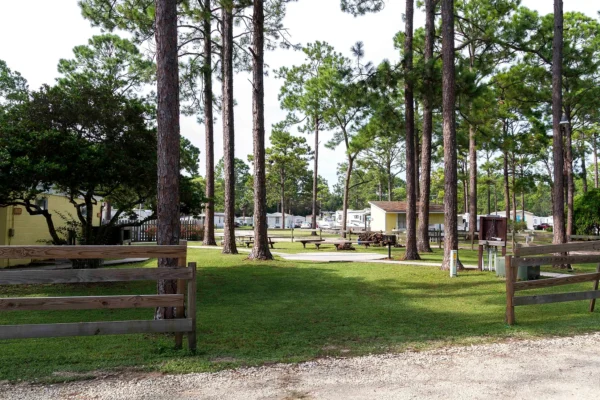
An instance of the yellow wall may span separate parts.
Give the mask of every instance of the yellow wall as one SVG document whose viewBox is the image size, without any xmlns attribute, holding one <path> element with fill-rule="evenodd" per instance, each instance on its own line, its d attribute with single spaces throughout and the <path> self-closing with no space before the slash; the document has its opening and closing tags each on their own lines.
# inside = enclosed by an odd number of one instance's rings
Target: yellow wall
<svg viewBox="0 0 600 400">
<path fill-rule="evenodd" d="M 386 226 L 384 230 L 386 232 L 390 232 L 395 229 L 396 229 L 397 224 L 398 214 L 394 213 L 387 213 L 386 216 Z"/>
<path fill-rule="evenodd" d="M 26 211 L 24 207 L 13 206 L 0 209 L 0 245 L 45 245 L 43 241 L 47 241 L 51 240 L 45 218 L 40 215 L 31 215 Z M 67 224 L 58 214 L 59 212 L 69 219 L 69 213 L 76 219 L 76 210 L 66 197 L 57 195 L 49 194 L 42 196 L 48 198 L 48 208 L 52 216 L 56 229 Z M 28 259 L 14 260 L 16 259 L 6 260 L 0 259 L 0 268 L 10 266 L 27 264 L 32 261 Z M 94 214 L 93 225 L 99 225 L 100 219 L 99 215 L 101 208 L 100 202 L 94 208 L 93 216 Z M 14 229 L 14 236 L 9 238 L 9 231 L 10 228 Z M 21 209 L 21 215 L 15 214 L 14 209 Z"/>
<path fill-rule="evenodd" d="M 377 207 L 373 206 L 371 208 L 371 216 L 370 229 L 373 231 L 377 231 L 390 232 L 397 228 L 397 213 L 387 213 L 383 210 Z M 438 224 L 444 224 L 444 213 L 430 213 L 429 220 L 429 225 Z"/>
<path fill-rule="evenodd" d="M 430 213 L 429 218 L 429 223 L 430 225 L 437 224 L 443 224 L 444 222 L 444 214 L 442 213 Z"/>
</svg>

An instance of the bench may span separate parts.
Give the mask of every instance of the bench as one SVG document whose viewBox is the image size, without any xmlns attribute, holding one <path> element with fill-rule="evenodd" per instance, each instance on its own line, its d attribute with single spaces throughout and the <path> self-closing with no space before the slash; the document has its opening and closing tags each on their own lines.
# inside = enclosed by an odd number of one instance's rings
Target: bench
<svg viewBox="0 0 600 400">
<path fill-rule="evenodd" d="M 189 263 L 186 268 L 187 243 L 183 240 L 181 245 L 168 246 L 0 246 L 0 259 L 69 259 L 74 260 L 116 258 L 140 258 L 140 257 L 177 259 L 177 267 L 111 269 L 107 268 L 48 270 L 0 270 L 0 285 L 18 285 L 88 283 L 177 280 L 177 289 L 175 294 L 96 296 L 40 297 L 0 298 L 0 311 L 26 310 L 77 310 L 175 307 L 175 319 L 87 322 L 39 324 L 0 325 L 0 339 L 13 339 L 151 333 L 175 333 L 175 344 L 178 349 L 182 346 L 183 333 L 187 334 L 189 350 L 195 351 L 196 344 L 196 263 Z M 187 317 L 185 317 L 186 295 L 187 286 Z"/>
<path fill-rule="evenodd" d="M 247 248 L 254 244 L 254 239 L 247 239 L 249 240 L 244 240 L 243 243 L 246 244 Z M 272 250 L 273 248 L 274 250 L 274 241 L 272 241 L 271 237 L 268 237 L 268 242 Z"/>
<path fill-rule="evenodd" d="M 321 239 L 304 239 L 300 240 L 295 240 L 303 244 L 303 248 L 306 248 L 306 244 L 310 243 L 314 243 L 315 245 L 319 244 L 325 240 Z M 317 247 L 318 249 L 318 246 Z"/>
</svg>

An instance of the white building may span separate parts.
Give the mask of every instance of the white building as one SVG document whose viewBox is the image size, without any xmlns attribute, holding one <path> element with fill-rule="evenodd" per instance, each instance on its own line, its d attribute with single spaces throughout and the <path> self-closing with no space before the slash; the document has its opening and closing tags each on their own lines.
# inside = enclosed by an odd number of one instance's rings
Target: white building
<svg viewBox="0 0 600 400">
<path fill-rule="evenodd" d="M 369 228 L 369 224 L 371 212 L 370 208 L 360 210 L 347 210 L 347 227 L 350 228 L 352 227 Z M 335 223 L 336 227 L 341 227 L 342 223 L 343 215 L 343 210 L 339 210 L 335 212 Z"/>
<path fill-rule="evenodd" d="M 215 228 L 222 228 L 224 227 L 224 223 L 225 213 L 221 212 L 214 212 L 214 224 Z M 205 214 L 203 213 L 199 215 L 199 219 L 204 226 L 205 217 Z"/>
<path fill-rule="evenodd" d="M 534 214 L 528 211 L 516 210 L 516 222 L 525 221 L 528 230 L 533 230 L 535 225 L 538 225 L 546 221 L 547 217 L 540 217 L 534 216 Z M 506 211 L 498 211 L 490 214 L 496 216 L 506 217 Z M 509 219 L 513 221 L 513 211 L 511 210 L 509 214 Z"/>
<path fill-rule="evenodd" d="M 301 221 L 299 223 L 304 222 L 304 217 L 285 214 L 285 225 L 283 225 L 283 214 L 279 212 L 267 214 L 267 223 L 269 228 L 278 228 L 276 229 L 283 228 L 288 229 L 293 228 L 297 221 Z"/>
<path fill-rule="evenodd" d="M 244 217 L 240 217 L 236 218 L 236 222 L 243 226 L 253 226 L 254 221 L 252 216 L 248 216 Z"/>
</svg>

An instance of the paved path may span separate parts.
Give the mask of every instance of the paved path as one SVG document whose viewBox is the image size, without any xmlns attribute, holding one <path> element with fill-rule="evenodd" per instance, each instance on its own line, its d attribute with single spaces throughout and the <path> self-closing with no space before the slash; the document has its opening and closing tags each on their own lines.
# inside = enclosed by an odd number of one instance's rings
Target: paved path
<svg viewBox="0 0 600 400">
<path fill-rule="evenodd" d="M 0 385 L 0 399 L 20 400 L 43 399 L 69 399 L 73 400 L 94 399 L 166 400 L 193 399 L 269 400 L 316 399 L 463 399 L 595 399 L 600 391 L 600 334 L 567 338 L 554 338 L 535 341 L 521 341 L 464 347 L 453 347 L 423 352 L 410 352 L 341 359 L 321 359 L 300 364 L 279 364 L 257 368 L 245 368 L 220 372 L 182 375 L 138 374 L 125 373 L 106 378 L 106 373 L 99 373 L 99 378 L 94 380 L 52 385 Z"/>
</svg>

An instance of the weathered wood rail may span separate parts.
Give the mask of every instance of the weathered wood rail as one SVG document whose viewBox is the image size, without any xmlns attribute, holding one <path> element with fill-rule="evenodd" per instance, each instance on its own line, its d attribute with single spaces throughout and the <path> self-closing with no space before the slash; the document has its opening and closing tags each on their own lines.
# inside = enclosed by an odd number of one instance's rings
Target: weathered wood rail
<svg viewBox="0 0 600 400">
<path fill-rule="evenodd" d="M 506 256 L 506 315 L 505 320 L 507 324 L 511 325 L 515 323 L 514 306 L 543 304 L 582 300 L 591 300 L 589 310 L 593 312 L 595 305 L 595 299 L 600 297 L 600 293 L 598 289 L 600 278 L 600 264 L 595 272 L 564 277 L 518 282 L 516 280 L 518 267 L 573 264 L 582 263 L 600 263 L 600 254 L 567 255 L 573 251 L 600 251 L 600 241 L 594 242 L 584 242 L 528 247 L 518 247 L 514 249 L 514 256 Z M 515 296 L 516 292 L 520 291 L 580 283 L 594 282 L 594 289 L 587 291 L 521 296 Z"/>
<path fill-rule="evenodd" d="M 0 258 L 29 258 L 44 259 L 55 258 L 78 259 L 130 258 L 134 257 L 167 258 L 177 259 L 178 267 L 160 268 L 91 269 L 51 270 L 0 270 L 0 285 L 123 282 L 151 280 L 177 280 L 177 294 L 97 296 L 41 297 L 0 298 L 0 311 L 78 310 L 174 307 L 177 319 L 88 322 L 46 324 L 0 325 L 0 339 L 12 339 L 145 333 L 175 333 L 175 347 L 182 347 L 183 333 L 187 334 L 189 349 L 193 351 L 196 347 L 196 263 L 186 264 L 188 246 L 184 243 L 174 246 L 0 246 Z M 187 296 L 187 317 L 185 317 L 186 305 Z"/>
</svg>

